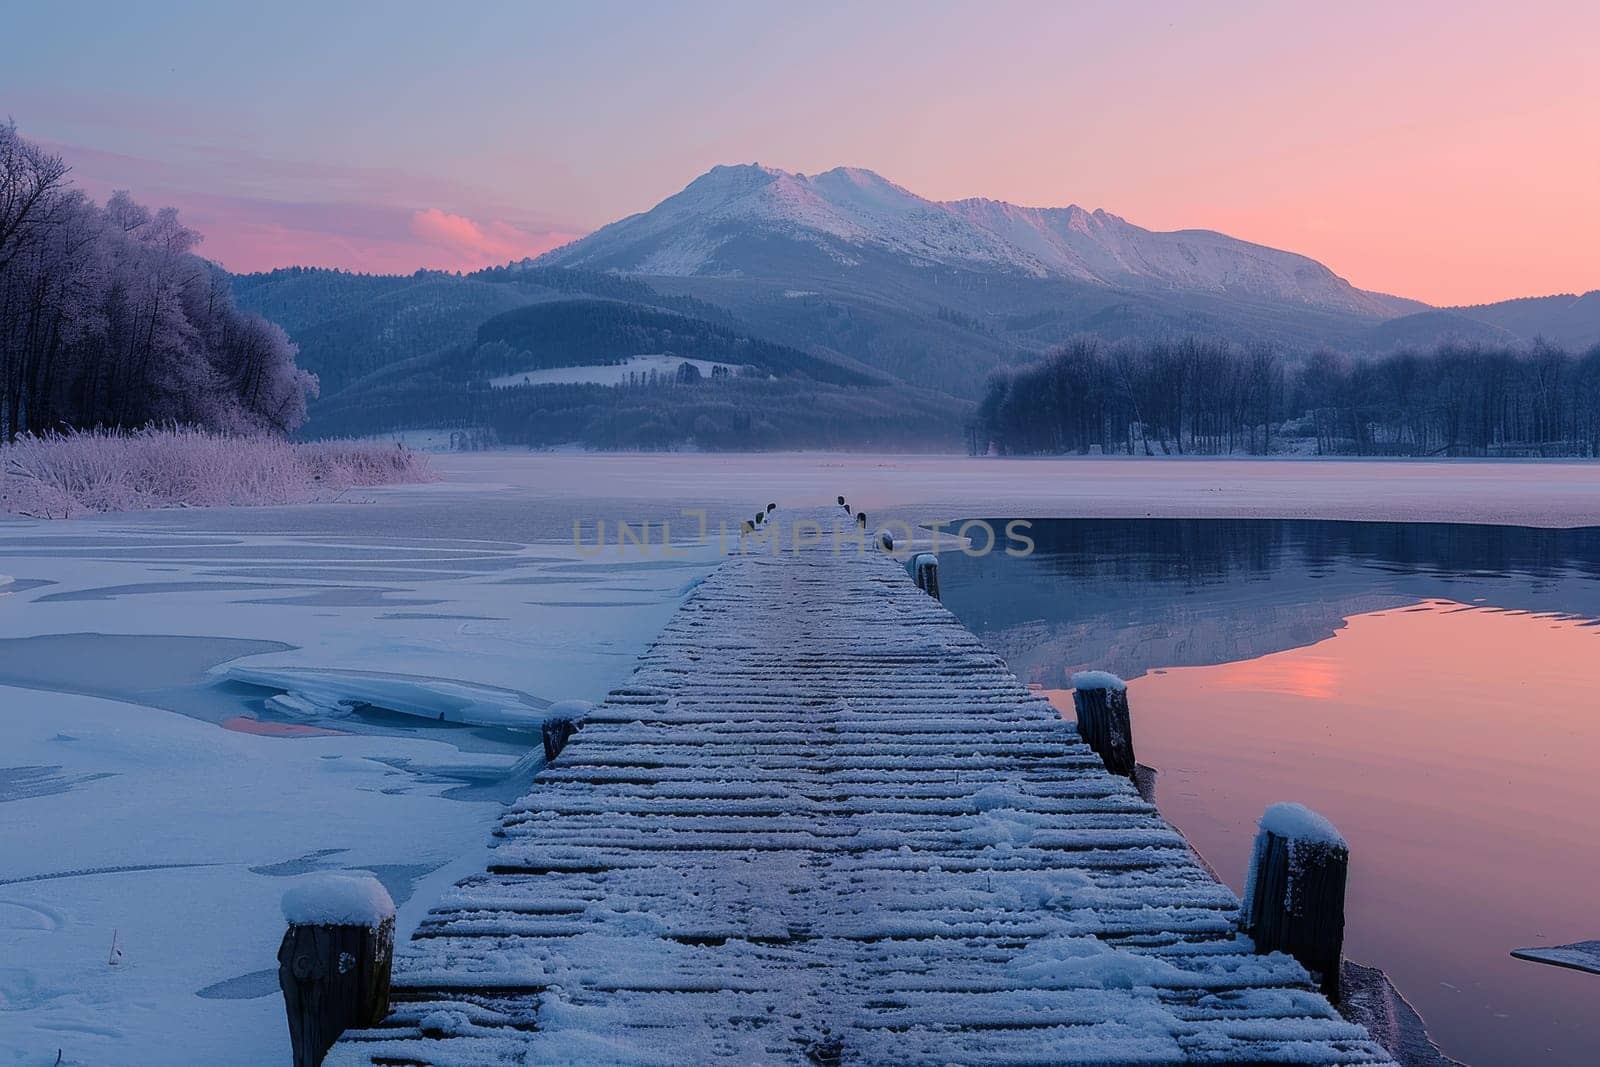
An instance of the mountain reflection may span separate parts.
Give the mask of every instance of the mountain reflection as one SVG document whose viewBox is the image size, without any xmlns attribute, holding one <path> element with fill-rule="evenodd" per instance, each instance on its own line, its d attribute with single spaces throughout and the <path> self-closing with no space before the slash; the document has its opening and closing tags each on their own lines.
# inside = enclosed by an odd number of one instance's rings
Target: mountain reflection
<svg viewBox="0 0 1600 1067">
<path fill-rule="evenodd" d="M 1257 520 L 1083 520 L 1036 520 L 1031 531 L 1037 549 L 1030 557 L 940 555 L 944 602 L 1029 681 L 1058 689 L 1072 670 L 1094 667 L 1133 677 L 1153 668 L 1234 662 L 1315 643 L 1333 634 L 1352 615 L 1439 599 L 1526 611 L 1600 617 L 1600 529 L 1557 530 L 1469 525 Z"/>
</svg>

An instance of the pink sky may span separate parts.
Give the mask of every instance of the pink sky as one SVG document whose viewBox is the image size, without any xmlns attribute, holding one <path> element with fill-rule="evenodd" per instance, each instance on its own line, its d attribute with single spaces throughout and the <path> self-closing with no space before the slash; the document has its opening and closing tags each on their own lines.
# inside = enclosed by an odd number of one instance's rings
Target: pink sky
<svg viewBox="0 0 1600 1067">
<path fill-rule="evenodd" d="M 842 165 L 866 167 L 935 200 L 981 195 L 1028 205 L 1101 207 L 1151 229 L 1206 228 L 1312 256 L 1360 286 L 1450 305 L 1600 287 L 1600 63 L 1600 4 L 1575 0 L 1523 0 L 1519 3 L 1213 0 L 1206 2 L 819 3 L 802 8 L 714 3 L 485 4 L 442 27 L 430 5 L 396 0 L 382 10 L 284 0 L 271 10 L 188 6 L 154 19 L 152 3 L 97 11 L 95 35 L 78 33 L 74 18 L 43 5 L 17 12 L 15 30 L 31 42 L 0 70 L 0 100 L 28 134 L 63 146 L 92 192 L 125 186 L 148 202 L 176 204 L 207 237 L 203 250 L 235 270 L 302 262 L 389 271 L 425 266 L 465 269 L 533 254 L 665 198 L 714 164 L 754 161 L 810 173 Z"/>
</svg>

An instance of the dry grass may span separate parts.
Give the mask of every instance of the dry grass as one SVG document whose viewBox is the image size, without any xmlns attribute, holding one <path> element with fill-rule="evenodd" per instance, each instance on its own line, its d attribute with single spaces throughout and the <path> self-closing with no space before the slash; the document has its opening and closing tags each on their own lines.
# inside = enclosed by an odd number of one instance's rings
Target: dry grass
<svg viewBox="0 0 1600 1067">
<path fill-rule="evenodd" d="M 433 481 L 435 477 L 424 456 L 401 446 L 336 441 L 296 443 L 272 436 L 233 436 L 178 428 L 129 432 L 85 431 L 24 438 L 0 447 L 0 511 L 29 516 L 59 518 L 94 513 L 172 507 L 272 505 L 329 500 L 350 487 Z"/>
</svg>

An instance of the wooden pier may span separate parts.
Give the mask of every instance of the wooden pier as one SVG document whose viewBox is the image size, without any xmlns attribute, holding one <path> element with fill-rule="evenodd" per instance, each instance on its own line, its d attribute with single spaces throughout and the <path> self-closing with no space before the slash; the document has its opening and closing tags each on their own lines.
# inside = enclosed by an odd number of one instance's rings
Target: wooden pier
<svg viewBox="0 0 1600 1067">
<path fill-rule="evenodd" d="M 1239 903 L 1125 777 L 1112 776 L 1052 707 L 1028 689 L 894 560 L 875 550 L 837 552 L 825 544 L 730 558 L 678 612 L 628 683 L 602 703 L 500 822 L 488 870 L 453 887 L 394 959 L 394 1003 L 382 1027 L 348 1032 L 326 1060 L 336 1065 L 705 1064 L 1390 1063 L 1363 1029 L 1343 1020 L 1291 957 L 1258 954 L 1238 930 Z"/>
</svg>

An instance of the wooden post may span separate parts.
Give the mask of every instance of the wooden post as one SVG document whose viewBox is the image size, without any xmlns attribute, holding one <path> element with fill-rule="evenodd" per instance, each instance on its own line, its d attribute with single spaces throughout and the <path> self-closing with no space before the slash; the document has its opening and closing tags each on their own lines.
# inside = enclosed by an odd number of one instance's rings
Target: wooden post
<svg viewBox="0 0 1600 1067">
<path fill-rule="evenodd" d="M 1114 774 L 1133 778 L 1136 764 L 1131 729 L 1131 717 L 1125 684 L 1116 676 L 1100 671 L 1074 673 L 1071 680 L 1078 730 L 1083 739 L 1101 758 L 1107 770 Z"/>
<path fill-rule="evenodd" d="M 938 557 L 932 553 L 920 553 L 913 559 L 913 572 L 915 581 L 918 587 L 936 600 L 940 599 L 938 572 Z"/>
<path fill-rule="evenodd" d="M 1326 996 L 1335 1002 L 1339 1001 L 1345 894 L 1349 860 L 1348 846 L 1336 829 L 1325 819 L 1299 804 L 1277 804 L 1266 810 L 1258 830 L 1244 899 L 1243 924 L 1260 953 L 1283 951 L 1305 966 Z"/>
<path fill-rule="evenodd" d="M 553 760 L 562 750 L 570 738 L 578 729 L 579 723 L 573 719 L 563 718 L 545 719 L 541 725 L 542 740 L 547 764 Z"/>
<path fill-rule="evenodd" d="M 866 527 L 866 513 L 863 511 L 856 513 L 856 518 L 857 526 L 864 531 Z"/>
<path fill-rule="evenodd" d="M 774 502 L 769 502 L 766 508 L 766 512 L 769 514 L 775 510 L 778 505 Z"/>
<path fill-rule="evenodd" d="M 845 508 L 846 504 L 845 497 L 842 495 L 837 495 L 837 501 L 838 505 Z"/>
<path fill-rule="evenodd" d="M 319 1067 L 331 1046 L 346 1029 L 377 1026 L 388 1013 L 394 932 L 393 906 L 384 890 L 368 875 L 367 880 L 388 912 L 373 911 L 371 921 L 290 922 L 278 951 L 280 986 L 284 995 L 295 1067 Z M 359 878 L 333 875 L 333 884 L 356 885 L 360 894 L 368 891 Z M 285 897 L 285 914 L 293 914 L 290 891 Z M 337 914 L 337 906 L 328 916 L 346 921 L 356 916 Z"/>
</svg>

